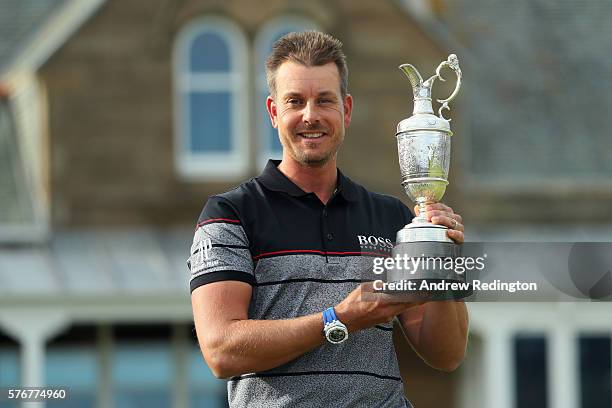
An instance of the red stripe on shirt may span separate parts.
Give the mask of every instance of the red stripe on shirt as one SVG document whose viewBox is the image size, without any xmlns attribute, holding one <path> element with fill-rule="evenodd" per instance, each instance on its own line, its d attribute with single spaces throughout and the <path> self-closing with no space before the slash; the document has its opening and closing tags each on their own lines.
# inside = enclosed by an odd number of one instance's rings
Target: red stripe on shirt
<svg viewBox="0 0 612 408">
<path fill-rule="evenodd" d="M 302 250 L 285 250 L 268 252 L 262 253 L 253 257 L 254 260 L 260 259 L 260 258 L 273 255 L 292 254 L 306 254 L 311 253 L 321 255 L 369 255 L 382 256 L 386 257 L 389 256 L 388 254 L 372 252 L 361 252 L 351 251 L 347 252 L 333 251 L 328 251 L 312 250 L 304 249 Z"/>
<path fill-rule="evenodd" d="M 213 218 L 201 222 L 196 225 L 196 229 L 206 224 L 214 222 L 223 222 L 235 224 L 240 224 L 240 220 L 235 219 L 221 218 Z"/>
</svg>

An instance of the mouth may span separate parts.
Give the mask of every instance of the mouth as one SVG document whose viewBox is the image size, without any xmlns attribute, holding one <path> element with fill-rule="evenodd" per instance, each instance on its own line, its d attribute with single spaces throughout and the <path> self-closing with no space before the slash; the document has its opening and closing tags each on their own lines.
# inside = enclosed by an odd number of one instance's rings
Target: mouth
<svg viewBox="0 0 612 408">
<path fill-rule="evenodd" d="M 322 138 L 326 134 L 323 132 L 301 132 L 296 134 L 301 137 L 306 139 L 313 140 Z"/>
</svg>

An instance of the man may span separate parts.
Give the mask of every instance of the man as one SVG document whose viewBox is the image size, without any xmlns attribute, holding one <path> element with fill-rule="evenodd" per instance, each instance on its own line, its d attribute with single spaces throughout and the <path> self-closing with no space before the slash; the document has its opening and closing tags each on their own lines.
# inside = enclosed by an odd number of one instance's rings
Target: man
<svg viewBox="0 0 612 408">
<path fill-rule="evenodd" d="M 209 199 L 198 223 L 190 258 L 193 313 L 200 346 L 206 362 L 217 377 L 229 378 L 228 390 L 230 406 L 267 407 L 410 407 L 404 396 L 392 339 L 392 320 L 397 317 L 408 340 L 423 359 L 433 367 L 447 371 L 455 369 L 463 359 L 467 338 L 467 312 L 463 302 L 435 302 L 415 304 L 387 300 L 362 301 L 359 270 L 360 240 L 373 239 L 374 244 L 387 245 L 395 238 L 394 233 L 411 220 L 410 211 L 397 199 L 369 192 L 343 175 L 336 167 L 336 156 L 351 118 L 352 98 L 347 92 L 347 68 L 340 42 L 329 35 L 311 31 L 289 34 L 277 41 L 267 62 L 267 77 L 271 95 L 267 99 L 268 113 L 283 145 L 282 162 L 270 161 L 262 174 L 232 190 Z M 449 226 L 448 236 L 458 242 L 463 242 L 462 218 L 442 203 L 428 207 L 427 216 L 435 223 Z"/>
</svg>

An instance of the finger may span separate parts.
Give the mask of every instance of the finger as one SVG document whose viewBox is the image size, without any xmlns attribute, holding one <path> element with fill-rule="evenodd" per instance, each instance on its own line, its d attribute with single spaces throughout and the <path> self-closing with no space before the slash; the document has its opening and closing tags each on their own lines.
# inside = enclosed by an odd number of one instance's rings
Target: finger
<svg viewBox="0 0 612 408">
<path fill-rule="evenodd" d="M 420 293 L 412 293 L 411 296 L 411 300 L 409 301 L 404 301 L 396 304 L 399 308 L 407 309 L 423 305 L 429 302 L 425 299 L 429 298 L 429 294 Z"/>
<path fill-rule="evenodd" d="M 371 281 L 367 281 L 369 282 L 365 282 L 361 283 L 358 289 L 360 290 L 362 294 L 365 293 L 373 293 L 375 292 L 373 282 Z"/>
<path fill-rule="evenodd" d="M 362 282 L 359 287 L 363 290 L 368 290 L 373 288 L 373 281 L 364 281 L 366 282 Z"/>
<path fill-rule="evenodd" d="M 463 231 L 465 229 L 464 228 L 463 224 L 459 223 L 454 217 L 446 216 L 435 216 L 431 218 L 431 222 L 434 224 L 439 225 L 443 225 L 447 227 L 451 230 Z"/>
<path fill-rule="evenodd" d="M 426 291 L 408 291 L 406 292 L 397 292 L 389 294 L 390 296 L 390 302 L 387 303 L 390 305 L 394 305 L 398 306 L 407 305 L 417 306 L 427 302 L 431 300 L 431 293 Z"/>
<path fill-rule="evenodd" d="M 450 229 L 447 232 L 448 237 L 452 239 L 454 241 L 459 244 L 463 243 L 465 239 L 464 237 L 464 233 L 461 231 Z"/>
<path fill-rule="evenodd" d="M 451 229 L 462 231 L 464 231 L 464 226 L 462 222 L 462 218 L 460 215 L 456 214 L 451 214 L 450 217 L 452 219 L 451 223 L 453 224 Z"/>
<path fill-rule="evenodd" d="M 376 300 L 382 305 L 389 307 L 393 307 L 401 309 L 408 307 L 408 305 L 416 306 L 426 302 L 429 298 L 426 293 L 420 292 L 396 292 L 394 293 L 380 293 L 376 294 Z"/>
<path fill-rule="evenodd" d="M 425 300 L 411 300 L 413 301 L 404 302 L 400 304 L 394 305 L 395 309 L 393 312 L 394 314 L 398 315 L 408 310 L 416 308 L 423 307 L 429 301 Z M 413 295 L 413 299 L 417 299 L 414 297 Z"/>
<path fill-rule="evenodd" d="M 436 216 L 442 216 L 449 217 L 457 219 L 458 222 L 459 220 L 460 219 L 453 217 L 456 215 L 455 214 L 440 210 L 432 210 L 426 212 L 426 217 L 429 219 Z"/>
<path fill-rule="evenodd" d="M 415 216 L 418 216 L 420 213 L 420 207 L 418 204 L 414 206 L 414 212 Z"/>
<path fill-rule="evenodd" d="M 426 211 L 430 211 L 437 210 L 446 212 L 450 213 L 454 213 L 453 209 L 445 204 L 443 203 L 431 203 L 426 206 Z"/>
</svg>

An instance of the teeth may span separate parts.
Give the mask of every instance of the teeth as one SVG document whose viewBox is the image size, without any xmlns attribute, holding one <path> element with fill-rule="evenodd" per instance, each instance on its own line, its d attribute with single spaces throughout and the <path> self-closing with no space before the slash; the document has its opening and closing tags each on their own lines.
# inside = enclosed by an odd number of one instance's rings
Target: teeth
<svg viewBox="0 0 612 408">
<path fill-rule="evenodd" d="M 322 136 L 324 134 L 319 132 L 317 133 L 301 133 L 301 136 L 307 138 L 317 138 Z"/>
</svg>

